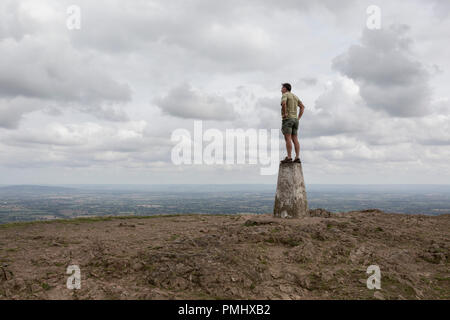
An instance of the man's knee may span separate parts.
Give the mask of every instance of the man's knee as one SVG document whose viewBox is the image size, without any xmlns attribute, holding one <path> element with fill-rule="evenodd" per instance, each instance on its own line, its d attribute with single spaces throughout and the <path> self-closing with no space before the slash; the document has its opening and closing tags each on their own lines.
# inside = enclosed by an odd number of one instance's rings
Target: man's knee
<svg viewBox="0 0 450 320">
<path fill-rule="evenodd" d="M 290 134 L 284 134 L 284 137 L 286 141 L 290 141 L 292 139 L 292 135 Z"/>
</svg>

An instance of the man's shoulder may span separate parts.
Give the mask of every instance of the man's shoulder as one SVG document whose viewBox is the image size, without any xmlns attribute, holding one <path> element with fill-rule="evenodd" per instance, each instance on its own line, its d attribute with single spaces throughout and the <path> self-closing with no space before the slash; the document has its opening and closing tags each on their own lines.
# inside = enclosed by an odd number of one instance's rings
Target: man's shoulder
<svg viewBox="0 0 450 320">
<path fill-rule="evenodd" d="M 300 101 L 300 99 L 297 95 L 293 94 L 292 93 L 293 98 Z"/>
<path fill-rule="evenodd" d="M 289 99 L 300 100 L 298 96 L 291 92 L 287 92 L 282 94 L 282 99 Z"/>
</svg>

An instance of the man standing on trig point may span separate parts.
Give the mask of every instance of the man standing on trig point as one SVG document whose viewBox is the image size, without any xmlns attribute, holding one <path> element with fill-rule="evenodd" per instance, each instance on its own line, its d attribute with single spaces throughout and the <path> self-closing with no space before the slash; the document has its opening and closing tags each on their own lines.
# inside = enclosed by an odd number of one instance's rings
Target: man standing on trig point
<svg viewBox="0 0 450 320">
<path fill-rule="evenodd" d="M 281 104 L 282 126 L 282 132 L 285 138 L 287 153 L 287 157 L 280 163 L 301 163 L 300 158 L 300 145 L 298 139 L 298 134 L 299 122 L 304 112 L 305 107 L 298 97 L 291 92 L 292 86 L 288 83 L 284 83 L 281 90 L 282 94 Z M 292 152 L 292 142 L 295 148 L 296 156 L 295 160 L 293 161 L 291 156 Z M 297 118 L 297 106 L 301 108 Z"/>
</svg>

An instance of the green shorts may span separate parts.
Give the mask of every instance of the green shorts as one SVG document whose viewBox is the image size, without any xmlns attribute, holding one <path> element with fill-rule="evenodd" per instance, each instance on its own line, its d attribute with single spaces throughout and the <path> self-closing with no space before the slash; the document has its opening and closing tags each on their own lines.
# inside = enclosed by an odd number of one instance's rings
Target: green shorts
<svg viewBox="0 0 450 320">
<path fill-rule="evenodd" d="M 297 135 L 299 126 L 299 122 L 298 118 L 290 118 L 282 120 L 282 128 L 281 130 L 283 134 Z"/>
</svg>

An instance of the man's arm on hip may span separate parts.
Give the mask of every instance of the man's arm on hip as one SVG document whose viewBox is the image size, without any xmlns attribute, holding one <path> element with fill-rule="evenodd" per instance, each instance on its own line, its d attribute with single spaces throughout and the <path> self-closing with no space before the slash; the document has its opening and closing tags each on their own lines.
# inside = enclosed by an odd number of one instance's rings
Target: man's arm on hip
<svg viewBox="0 0 450 320">
<path fill-rule="evenodd" d="M 300 120 L 304 112 L 305 108 L 305 107 L 301 101 L 299 99 L 298 104 L 299 108 L 300 106 L 300 110 L 298 118 Z"/>
</svg>

